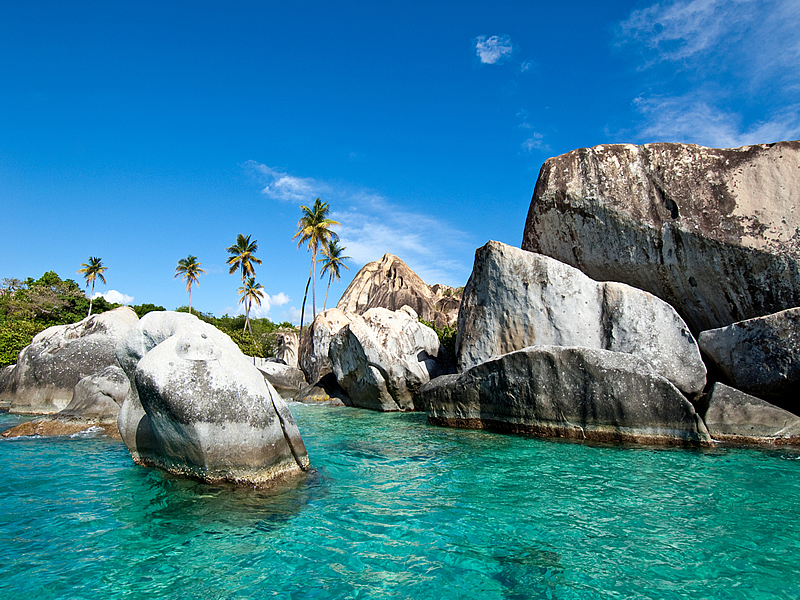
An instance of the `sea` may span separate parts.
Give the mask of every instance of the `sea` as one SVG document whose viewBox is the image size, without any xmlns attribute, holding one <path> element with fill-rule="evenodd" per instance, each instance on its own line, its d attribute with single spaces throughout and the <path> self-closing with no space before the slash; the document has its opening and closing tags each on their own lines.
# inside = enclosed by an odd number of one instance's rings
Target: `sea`
<svg viewBox="0 0 800 600">
<path fill-rule="evenodd" d="M 750 449 L 723 447 L 696 450 L 590 444 L 433 427 L 421 413 L 375 413 L 363 409 L 291 405 L 314 469 L 284 485 L 264 490 L 207 484 L 135 465 L 124 445 L 92 432 L 56 438 L 0 439 L 0 593 L 17 600 L 82 599 L 435 599 L 770 599 L 800 599 L 800 450 L 788 448 Z M 0 412 L 0 428 L 4 429 L 30 418 Z"/>
</svg>

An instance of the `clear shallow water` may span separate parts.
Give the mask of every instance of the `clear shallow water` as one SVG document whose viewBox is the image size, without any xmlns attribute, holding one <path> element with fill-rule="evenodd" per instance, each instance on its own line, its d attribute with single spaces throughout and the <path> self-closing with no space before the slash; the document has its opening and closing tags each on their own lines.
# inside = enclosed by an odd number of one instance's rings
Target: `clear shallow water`
<svg viewBox="0 0 800 600">
<path fill-rule="evenodd" d="M 289 486 L 269 492 L 206 485 L 135 466 L 123 444 L 101 438 L 0 440 L 0 590 L 17 599 L 84 598 L 254 598 L 573 599 L 618 598 L 767 599 L 800 597 L 800 452 L 789 450 L 725 450 L 699 451 L 605 447 L 429 427 L 422 414 L 381 414 L 351 409 L 292 406 L 316 471 Z M 2 430 L 20 421 L 19 417 L 0 413 Z"/>
</svg>

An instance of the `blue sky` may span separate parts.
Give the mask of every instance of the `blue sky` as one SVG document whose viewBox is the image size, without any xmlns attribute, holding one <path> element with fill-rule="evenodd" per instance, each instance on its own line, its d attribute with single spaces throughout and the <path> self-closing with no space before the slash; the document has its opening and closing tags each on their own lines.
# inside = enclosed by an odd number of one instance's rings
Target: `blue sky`
<svg viewBox="0 0 800 600">
<path fill-rule="evenodd" d="M 92 255 L 103 258 L 108 284 L 98 290 L 171 308 L 186 304 L 185 285 L 172 277 L 178 259 L 193 253 L 207 271 L 193 292 L 193 307 L 219 315 L 237 312 L 239 278 L 227 274 L 225 250 L 240 232 L 257 240 L 262 264 L 255 273 L 269 295 L 258 315 L 297 322 L 311 257 L 292 242 L 302 204 L 311 205 L 317 196 L 330 203 L 351 267 L 331 289 L 328 307 L 335 303 L 360 266 L 389 252 L 400 256 L 429 283 L 464 284 L 470 274 L 475 249 L 491 239 L 519 246 L 538 169 L 548 157 L 600 143 L 676 141 L 723 147 L 800 138 L 800 3 L 796 0 L 681 0 L 670 2 L 293 2 L 113 1 L 29 2 L 0 5 L 0 196 L 3 214 L 0 241 L 0 277 L 37 277 L 48 270 L 79 280 L 76 270 Z M 317 304 L 322 305 L 326 281 L 318 281 Z"/>
</svg>

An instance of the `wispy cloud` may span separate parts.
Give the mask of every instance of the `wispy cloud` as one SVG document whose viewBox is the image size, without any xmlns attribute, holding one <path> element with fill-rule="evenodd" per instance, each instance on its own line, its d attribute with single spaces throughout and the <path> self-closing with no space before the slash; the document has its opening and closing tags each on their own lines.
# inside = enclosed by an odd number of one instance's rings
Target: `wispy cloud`
<svg viewBox="0 0 800 600">
<path fill-rule="evenodd" d="M 512 56 L 513 48 L 509 35 L 495 35 L 487 38 L 486 36 L 478 36 L 474 41 L 474 46 L 481 63 L 486 64 L 496 64 Z"/>
<path fill-rule="evenodd" d="M 254 318 L 269 318 L 270 312 L 273 306 L 281 306 L 288 303 L 290 299 L 285 293 L 281 292 L 272 296 L 265 294 L 261 301 L 261 306 L 253 305 L 250 310 L 250 316 Z M 236 312 L 236 314 L 245 314 L 244 303 L 238 305 Z"/>
<path fill-rule="evenodd" d="M 95 292 L 93 298 L 102 297 L 108 302 L 113 303 L 122 304 L 126 305 L 131 303 L 134 299 L 134 297 L 127 295 L 116 290 L 110 290 L 104 293 L 99 292 Z"/>
<path fill-rule="evenodd" d="M 356 270 L 368 262 L 380 259 L 384 253 L 396 254 L 428 283 L 443 283 L 453 285 L 464 285 L 472 268 L 472 254 L 477 241 L 468 239 L 467 234 L 444 221 L 401 206 L 399 200 L 393 201 L 373 191 L 355 186 L 324 181 L 309 177 L 294 176 L 249 160 L 244 166 L 270 178 L 262 192 L 271 199 L 284 200 L 285 194 L 276 192 L 275 181 L 300 181 L 311 193 L 299 198 L 290 198 L 308 203 L 308 198 L 318 196 L 331 204 L 333 219 L 343 224 L 336 229 L 348 256 L 352 257 Z"/>
<path fill-rule="evenodd" d="M 530 121 L 530 115 L 528 111 L 523 109 L 518 112 L 516 116 L 521 119 L 519 126 L 522 129 L 529 131 L 527 139 L 522 144 L 523 149 L 529 152 L 536 150 L 546 152 L 550 151 L 550 147 L 546 144 L 543 133 L 534 131 L 534 126 Z"/>
<path fill-rule="evenodd" d="M 645 99 L 641 98 L 635 101 L 636 108 L 646 119 L 638 135 L 648 141 L 687 142 L 716 147 L 732 147 L 800 138 L 800 104 L 790 107 L 768 120 L 751 123 L 745 127 L 742 116 L 734 112 L 727 112 L 694 95 L 678 97 L 653 97 Z"/>
<path fill-rule="evenodd" d="M 269 197 L 281 201 L 302 202 L 308 204 L 310 198 L 326 195 L 329 190 L 327 186 L 311 178 L 306 178 L 291 175 L 276 169 L 249 159 L 243 166 L 255 172 L 264 180 L 265 186 L 262 192 Z"/>
<path fill-rule="evenodd" d="M 643 72 L 650 72 L 674 89 L 679 87 L 690 91 L 671 96 L 666 88 L 659 95 L 659 81 L 650 86 L 653 92 L 634 103 L 645 120 L 637 133 L 641 141 L 668 139 L 674 141 L 691 141 L 707 145 L 734 145 L 794 138 L 798 137 L 797 99 L 800 94 L 800 3 L 795 0 L 677 0 L 653 5 L 633 12 L 617 27 L 617 43 L 638 50 L 641 57 L 638 67 Z"/>
</svg>

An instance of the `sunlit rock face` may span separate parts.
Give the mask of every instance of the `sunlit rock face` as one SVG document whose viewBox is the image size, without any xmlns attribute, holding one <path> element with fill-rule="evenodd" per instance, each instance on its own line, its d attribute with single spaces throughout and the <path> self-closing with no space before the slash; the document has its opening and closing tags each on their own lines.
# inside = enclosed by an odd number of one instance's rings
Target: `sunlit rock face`
<svg viewBox="0 0 800 600">
<path fill-rule="evenodd" d="M 800 141 L 790 141 L 730 149 L 715 149 L 686 144 L 606 145 L 581 149 L 547 160 L 542 168 L 534 192 L 523 235 L 522 248 L 549 256 L 580 269 L 595 280 L 619 281 L 650 292 L 674 306 L 695 333 L 800 306 Z"/>
<path fill-rule="evenodd" d="M 700 348 L 736 388 L 767 400 L 796 414 L 800 414 L 800 307 L 757 318 L 738 322 L 725 327 L 702 332 L 699 337 Z"/>
<path fill-rule="evenodd" d="M 328 355 L 330 344 L 333 337 L 341 328 L 350 323 L 356 315 L 352 313 L 346 313 L 338 308 L 332 308 L 318 314 L 307 330 L 303 333 L 299 350 L 299 365 L 304 374 L 308 383 L 313 385 L 326 375 L 332 372 L 331 365 Z"/>
<path fill-rule="evenodd" d="M 135 393 L 123 406 L 118 419 L 120 434 L 137 462 L 208 481 L 227 481 L 250 485 L 265 485 L 308 468 L 308 457 L 297 427 L 284 401 L 226 334 L 188 314 L 160 311 L 148 313 L 117 347 L 119 362 L 133 384 Z"/>
<path fill-rule="evenodd" d="M 115 350 L 116 345 L 139 321 L 135 313 L 130 307 L 121 307 L 114 310 L 88 317 L 74 324 L 50 327 L 36 335 L 31 344 L 21 352 L 5 392 L 10 398 L 10 412 L 44 414 L 55 413 L 65 408 L 71 402 L 76 384 L 85 377 L 102 371 L 106 366 L 118 366 Z"/>
<path fill-rule="evenodd" d="M 576 269 L 554 259 L 497 242 L 490 242 L 476 251 L 474 268 L 465 290 L 458 322 L 457 356 L 460 371 L 465 371 L 486 360 L 530 346 L 579 346 L 629 354 L 645 361 L 659 374 L 689 395 L 702 391 L 706 381 L 706 370 L 696 343 L 687 326 L 673 308 L 653 295 L 623 284 L 596 282 Z"/>
<path fill-rule="evenodd" d="M 440 284 L 428 285 L 398 257 L 387 253 L 380 260 L 366 264 L 356 275 L 340 299 L 336 307 L 348 313 L 361 314 L 372 308 L 380 307 L 395 311 L 409 305 L 423 320 L 436 323 L 440 327 L 454 324 L 458 313 L 460 296 L 454 288 Z"/>
<path fill-rule="evenodd" d="M 436 334 L 432 329 L 420 323 L 416 314 L 411 308 L 406 306 L 397 312 L 381 308 L 370 309 L 360 316 L 356 316 L 335 335 L 330 344 L 329 354 L 333 370 L 338 382 L 346 392 L 353 406 L 383 411 L 415 410 L 419 395 L 419 388 L 433 378 L 453 371 Z"/>
<path fill-rule="evenodd" d="M 429 421 L 435 425 L 597 441 L 696 446 L 712 444 L 705 426 L 692 405 L 675 386 L 655 372 L 648 363 L 629 354 L 588 348 L 545 346 L 535 346 L 512 352 L 479 364 L 458 375 L 447 375 L 433 380 L 421 388 L 421 408 L 427 411 Z"/>
</svg>

